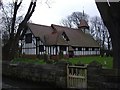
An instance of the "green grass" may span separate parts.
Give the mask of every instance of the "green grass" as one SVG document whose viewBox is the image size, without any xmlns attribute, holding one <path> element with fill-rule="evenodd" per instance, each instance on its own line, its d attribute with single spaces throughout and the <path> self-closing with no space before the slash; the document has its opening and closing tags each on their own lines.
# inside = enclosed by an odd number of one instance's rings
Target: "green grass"
<svg viewBox="0 0 120 90">
<path fill-rule="evenodd" d="M 90 56 L 88 57 L 83 57 L 75 58 L 71 58 L 68 60 L 66 61 L 73 63 L 71 64 L 76 64 L 80 62 L 80 63 L 87 64 L 91 63 L 92 61 L 96 61 L 102 64 L 104 66 L 102 67 L 108 68 L 112 68 L 113 66 L 113 58 L 111 57 L 106 57 L 94 56 Z M 106 65 L 105 63 L 106 61 Z"/>
<path fill-rule="evenodd" d="M 43 61 L 45 60 L 34 59 L 33 61 L 33 59 L 23 58 L 16 58 L 12 60 L 11 63 L 24 63 L 29 64 L 27 63 L 36 64 L 45 64 L 47 63 Z"/>
<path fill-rule="evenodd" d="M 113 66 L 113 58 L 111 57 L 106 57 L 94 56 L 90 56 L 88 57 L 81 57 L 77 58 L 79 57 L 73 58 L 71 58 L 68 60 L 67 61 L 73 64 L 81 63 L 86 64 L 88 64 L 92 62 L 92 61 L 96 61 L 102 64 L 103 67 L 111 69 Z M 17 63 L 21 62 L 22 63 L 26 63 L 39 64 L 45 64 L 47 63 L 43 61 L 45 60 L 34 59 L 22 58 L 17 58 L 11 61 L 13 63 Z M 106 61 L 106 65 L 105 63 Z"/>
</svg>

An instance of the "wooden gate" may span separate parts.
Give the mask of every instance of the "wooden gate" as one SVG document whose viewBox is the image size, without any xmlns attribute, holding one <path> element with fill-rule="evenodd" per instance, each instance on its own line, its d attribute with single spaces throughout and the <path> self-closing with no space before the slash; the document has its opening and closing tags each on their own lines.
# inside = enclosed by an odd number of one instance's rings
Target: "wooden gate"
<svg viewBox="0 0 120 90">
<path fill-rule="evenodd" d="M 87 66 L 71 66 L 67 65 L 67 88 L 87 88 Z"/>
</svg>

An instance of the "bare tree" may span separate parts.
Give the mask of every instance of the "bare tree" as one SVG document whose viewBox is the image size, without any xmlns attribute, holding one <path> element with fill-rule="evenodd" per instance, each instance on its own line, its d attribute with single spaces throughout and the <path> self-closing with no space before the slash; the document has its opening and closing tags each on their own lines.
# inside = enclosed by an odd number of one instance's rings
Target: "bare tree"
<svg viewBox="0 0 120 90">
<path fill-rule="evenodd" d="M 2 6 L 2 0 L 0 0 L 0 6 Z"/>
<path fill-rule="evenodd" d="M 11 29 L 13 28 L 11 28 L 13 13 L 14 7 L 14 3 L 10 2 L 9 3 L 2 5 L 1 12 L 1 17 L 0 21 L 1 27 L 0 25 L 2 35 L 2 39 L 3 45 L 6 44 L 6 43 L 10 36 L 10 34 L 12 30 Z M 14 33 L 17 31 L 17 27 L 19 23 L 23 20 L 23 15 L 20 14 L 20 9 L 19 11 L 19 15 L 17 15 L 15 23 L 15 25 L 14 30 L 15 28 Z"/>
<path fill-rule="evenodd" d="M 103 21 L 107 28 L 110 34 L 111 40 L 112 40 L 113 54 L 114 59 L 113 62 L 113 67 L 117 69 L 118 71 L 119 76 L 120 74 L 120 39 L 119 41 L 120 37 L 120 12 L 119 14 L 120 10 L 120 2 L 107 2 L 110 0 L 103 0 L 106 2 L 98 2 L 98 0 L 96 0 L 96 4 L 99 11 L 103 20 Z"/>
<path fill-rule="evenodd" d="M 73 26 L 73 24 L 70 16 L 66 17 L 68 18 L 62 20 L 61 23 L 62 25 L 67 27 L 72 28 Z"/>
<path fill-rule="evenodd" d="M 84 20 L 88 21 L 89 16 L 83 12 L 84 13 L 80 12 L 73 12 L 72 14 L 67 17 L 67 18 L 62 20 L 61 24 L 64 26 L 71 27 L 69 28 L 73 27 L 78 28 L 80 24 L 80 20 L 82 19 L 86 19 Z"/>
<path fill-rule="evenodd" d="M 17 19 L 17 17 L 16 19 L 18 11 L 23 1 L 24 0 L 17 1 L 19 0 L 15 0 L 14 5 L 13 12 L 11 20 L 10 29 L 10 33 L 8 42 L 2 47 L 2 53 L 3 59 L 10 60 L 14 58 L 18 50 L 18 45 L 19 39 L 22 33 L 24 33 L 26 29 L 25 30 L 26 26 L 26 25 L 32 15 L 34 11 L 36 6 L 36 1 L 38 0 L 31 0 L 28 10 L 25 16 L 22 21 L 18 24 L 17 30 L 16 31 L 15 26 Z"/>
<path fill-rule="evenodd" d="M 110 39 L 109 41 L 108 43 L 108 38 L 109 36 L 109 40 L 110 38 L 108 30 L 104 24 L 102 19 L 100 17 L 96 16 L 94 17 L 92 17 L 90 21 L 90 25 L 91 23 L 90 28 L 90 33 L 99 44 L 103 50 L 106 49 L 107 49 L 107 45 L 105 44 L 109 44 L 110 45 Z M 109 50 L 110 50 L 110 49 L 109 48 Z"/>
<path fill-rule="evenodd" d="M 101 40 L 100 42 L 101 38 L 101 32 L 100 34 L 101 30 L 101 25 L 102 21 L 101 21 L 100 17 L 96 16 L 94 17 L 92 17 L 90 21 L 91 27 L 90 28 L 91 32 L 90 30 L 91 35 L 95 38 L 95 40 L 99 41 L 100 44 Z"/>
</svg>

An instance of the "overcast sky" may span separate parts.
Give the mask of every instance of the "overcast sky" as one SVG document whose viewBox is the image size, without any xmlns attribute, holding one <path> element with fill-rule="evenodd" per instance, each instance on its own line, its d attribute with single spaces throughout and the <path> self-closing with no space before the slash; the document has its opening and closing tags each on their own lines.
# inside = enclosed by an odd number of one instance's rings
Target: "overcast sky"
<svg viewBox="0 0 120 90">
<path fill-rule="evenodd" d="M 31 19 L 33 23 L 41 24 L 46 25 L 56 24 L 60 24 L 61 19 L 65 18 L 66 17 L 72 13 L 73 12 L 80 11 L 78 12 L 83 12 L 83 8 L 85 13 L 86 13 L 92 17 L 98 15 L 96 16 L 100 16 L 96 6 L 95 4 L 95 0 L 48 0 L 48 2 L 49 6 L 46 3 L 45 5 L 46 0 L 37 0 L 37 3 L 35 11 L 32 16 Z M 29 6 L 30 0 L 23 0 L 23 11 L 26 11 L 28 7 Z M 9 0 L 7 1 L 11 1 L 13 0 Z M 49 7 L 50 6 L 50 9 Z"/>
<path fill-rule="evenodd" d="M 32 22 L 35 23 L 47 25 L 54 24 L 60 24 L 61 19 L 65 18 L 66 17 L 72 13 L 73 12 L 79 11 L 82 12 L 84 8 L 85 13 L 89 14 L 91 18 L 92 17 L 98 15 L 96 16 L 100 16 L 97 8 L 95 4 L 95 0 L 52 0 L 48 2 L 50 6 L 50 9 L 45 2 L 47 0 L 44 0 L 41 2 L 38 0 L 37 6 L 35 11 L 32 17 L 31 18 Z"/>
</svg>

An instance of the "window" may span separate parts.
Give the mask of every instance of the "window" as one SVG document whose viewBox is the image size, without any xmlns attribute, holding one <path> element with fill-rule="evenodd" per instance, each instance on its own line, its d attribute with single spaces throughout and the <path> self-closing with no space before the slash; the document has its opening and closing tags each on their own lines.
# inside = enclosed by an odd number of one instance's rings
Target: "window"
<svg viewBox="0 0 120 90">
<path fill-rule="evenodd" d="M 92 48 L 89 48 L 89 51 L 92 51 Z"/>
<path fill-rule="evenodd" d="M 76 51 L 78 51 L 78 48 L 75 48 Z"/>
<path fill-rule="evenodd" d="M 86 47 L 86 51 L 89 51 L 89 49 L 90 48 Z"/>
<path fill-rule="evenodd" d="M 100 49 L 96 47 L 95 49 L 94 47 L 94 51 L 98 51 Z"/>
<path fill-rule="evenodd" d="M 45 46 L 41 45 L 39 47 L 39 52 L 44 52 L 44 47 Z"/>
<path fill-rule="evenodd" d="M 64 40 L 69 41 L 69 39 L 65 33 L 64 31 L 62 35 L 62 36 Z"/>
<path fill-rule="evenodd" d="M 60 46 L 60 50 L 65 51 L 66 51 L 66 46 Z"/>
<path fill-rule="evenodd" d="M 92 51 L 95 51 L 95 48 L 93 46 Z"/>
<path fill-rule="evenodd" d="M 85 51 L 86 49 L 87 48 L 82 48 L 82 51 Z"/>
<path fill-rule="evenodd" d="M 32 34 L 30 33 L 28 34 L 26 34 L 25 37 L 25 42 L 28 43 L 32 43 Z"/>
<path fill-rule="evenodd" d="M 75 50 L 77 50 L 77 48 L 75 47 L 71 47 Z"/>
<path fill-rule="evenodd" d="M 78 51 L 82 51 L 82 48 L 80 47 L 79 46 Z"/>
</svg>

